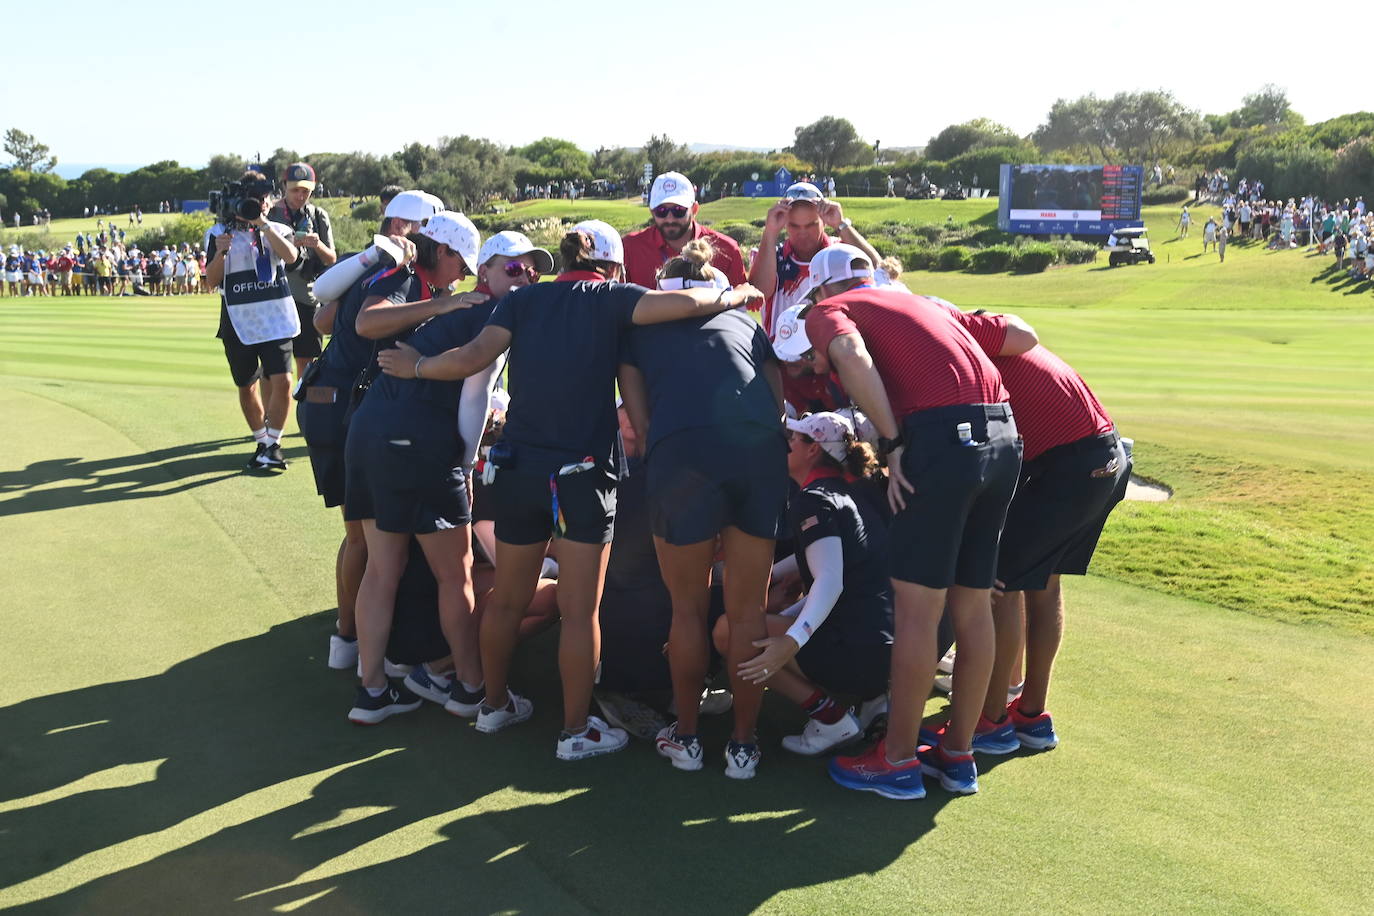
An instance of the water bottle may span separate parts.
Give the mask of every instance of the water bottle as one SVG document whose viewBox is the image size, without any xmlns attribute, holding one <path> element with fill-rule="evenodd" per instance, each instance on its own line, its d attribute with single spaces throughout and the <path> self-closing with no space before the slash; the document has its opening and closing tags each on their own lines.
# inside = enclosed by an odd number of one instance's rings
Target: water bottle
<svg viewBox="0 0 1374 916">
<path fill-rule="evenodd" d="M 961 422 L 956 425 L 956 432 L 959 443 L 964 446 L 969 446 L 973 445 L 972 436 L 971 422 Z"/>
</svg>

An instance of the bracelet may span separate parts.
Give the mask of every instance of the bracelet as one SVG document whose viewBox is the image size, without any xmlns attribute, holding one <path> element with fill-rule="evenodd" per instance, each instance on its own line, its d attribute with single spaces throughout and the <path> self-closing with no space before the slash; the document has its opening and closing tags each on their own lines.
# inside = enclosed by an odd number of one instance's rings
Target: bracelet
<svg viewBox="0 0 1374 916">
<path fill-rule="evenodd" d="M 722 289 L 718 295 L 717 298 L 713 304 L 715 306 L 720 306 L 723 304 L 723 300 L 725 293 L 729 291 L 728 289 Z"/>
<path fill-rule="evenodd" d="M 420 368 L 421 365 L 427 357 L 421 355 L 416 361 L 414 368 L 414 375 L 416 379 L 421 379 Z"/>
</svg>

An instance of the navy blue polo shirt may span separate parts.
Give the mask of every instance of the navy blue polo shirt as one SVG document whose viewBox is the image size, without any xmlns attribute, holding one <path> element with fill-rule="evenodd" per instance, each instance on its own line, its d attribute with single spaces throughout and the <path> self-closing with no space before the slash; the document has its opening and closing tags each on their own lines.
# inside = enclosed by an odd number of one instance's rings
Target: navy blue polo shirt
<svg viewBox="0 0 1374 916">
<path fill-rule="evenodd" d="M 819 631 L 847 644 L 857 645 L 889 642 L 893 627 L 892 610 L 893 597 L 889 578 L 887 529 L 877 511 L 855 485 L 837 475 L 810 480 L 789 503 L 789 520 L 796 543 L 796 560 L 806 588 L 811 589 L 814 577 L 805 559 L 805 548 L 826 537 L 839 537 L 843 553 L 843 590 L 833 609 Z"/>
<path fill-rule="evenodd" d="M 488 321 L 495 304 L 489 300 L 483 304 L 453 311 L 432 318 L 411 333 L 406 342 L 417 349 L 423 356 L 434 356 L 447 350 L 465 345 L 475 338 Z M 428 379 L 403 379 L 382 373 L 372 385 L 367 396 L 396 401 L 419 400 L 444 410 L 456 412 L 464 381 L 447 381 Z"/>
<path fill-rule="evenodd" d="M 356 321 L 365 300 L 377 297 L 398 304 L 407 304 L 429 298 L 425 283 L 408 267 L 383 268 L 379 264 L 351 287 L 340 300 L 318 385 L 344 388 L 352 385 L 361 371 L 371 363 L 374 344 L 378 350 L 389 348 L 397 338 L 393 337 L 374 341 L 363 337 L 356 332 Z"/>
<path fill-rule="evenodd" d="M 624 335 L 631 329 L 634 309 L 646 289 L 638 285 L 588 281 L 580 273 L 567 275 L 557 281 L 518 288 L 502 298 L 493 311 L 489 322 L 512 333 L 507 384 L 512 395 L 503 437 L 515 447 L 518 468 L 541 472 L 588 457 L 609 461 L 618 428 L 615 407 L 615 382 Z"/>
<path fill-rule="evenodd" d="M 754 319 L 740 310 L 728 310 L 717 314 L 634 328 L 623 356 L 626 362 L 639 368 L 646 378 L 651 417 L 646 453 L 650 455 L 656 444 L 674 433 L 689 429 L 746 423 L 777 432 L 780 428 L 780 412 L 772 389 L 760 368 L 776 358 L 766 333 Z"/>
<path fill-rule="evenodd" d="M 362 337 L 356 332 L 356 321 L 364 301 L 370 294 L 367 288 L 371 280 L 386 269 L 382 264 L 373 266 L 339 298 L 331 333 L 331 339 L 321 358 L 319 385 L 346 388 L 350 386 L 372 358 L 373 341 Z"/>
</svg>

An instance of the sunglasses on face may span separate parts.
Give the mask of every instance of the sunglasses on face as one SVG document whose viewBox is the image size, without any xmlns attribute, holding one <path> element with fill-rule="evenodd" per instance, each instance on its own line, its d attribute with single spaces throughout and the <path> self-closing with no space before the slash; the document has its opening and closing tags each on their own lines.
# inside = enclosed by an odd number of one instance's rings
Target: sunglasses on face
<svg viewBox="0 0 1374 916">
<path fill-rule="evenodd" d="M 533 267 L 518 261 L 509 261 L 503 266 L 503 270 L 506 276 L 513 279 L 525 275 L 533 282 L 537 280 L 538 274 L 537 270 Z"/>
<path fill-rule="evenodd" d="M 658 218 L 673 218 L 680 219 L 686 216 L 688 212 L 688 208 L 677 205 L 669 205 L 665 204 L 654 208 L 651 212 Z"/>
</svg>

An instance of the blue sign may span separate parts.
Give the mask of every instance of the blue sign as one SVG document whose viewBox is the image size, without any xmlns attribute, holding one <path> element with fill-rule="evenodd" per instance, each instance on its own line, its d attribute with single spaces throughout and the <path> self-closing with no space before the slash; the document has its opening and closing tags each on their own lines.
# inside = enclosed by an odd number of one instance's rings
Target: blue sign
<svg viewBox="0 0 1374 916">
<path fill-rule="evenodd" d="M 784 167 L 779 167 L 772 181 L 744 181 L 742 190 L 743 196 L 752 197 L 781 197 L 787 188 L 794 182 L 791 173 Z"/>
</svg>

